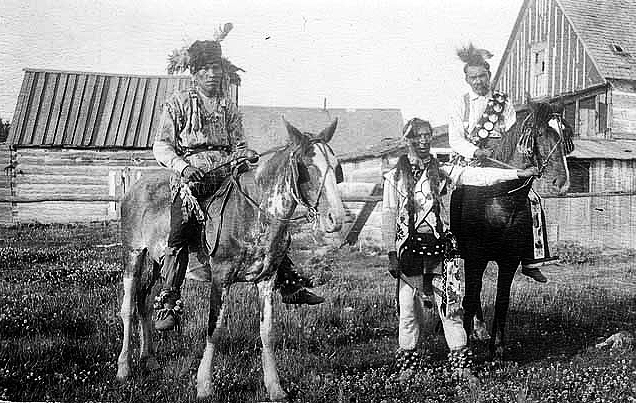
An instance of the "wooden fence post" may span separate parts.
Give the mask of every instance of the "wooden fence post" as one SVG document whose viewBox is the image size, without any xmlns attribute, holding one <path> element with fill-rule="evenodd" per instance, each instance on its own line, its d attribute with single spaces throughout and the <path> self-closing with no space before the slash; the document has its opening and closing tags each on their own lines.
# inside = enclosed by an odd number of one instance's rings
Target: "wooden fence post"
<svg viewBox="0 0 636 403">
<path fill-rule="evenodd" d="M 366 201 L 352 225 L 348 229 L 344 238 L 344 244 L 354 245 L 358 240 L 359 235 L 368 219 L 374 210 L 377 204 L 380 200 L 377 197 L 373 200 Z M 378 196 L 382 195 L 383 189 L 383 184 L 376 184 L 371 192 L 371 196 Z"/>
</svg>

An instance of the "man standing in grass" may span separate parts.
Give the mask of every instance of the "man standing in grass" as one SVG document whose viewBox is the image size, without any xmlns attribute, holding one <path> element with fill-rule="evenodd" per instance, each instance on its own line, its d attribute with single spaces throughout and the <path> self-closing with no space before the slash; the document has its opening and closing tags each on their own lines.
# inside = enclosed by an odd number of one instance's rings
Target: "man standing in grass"
<svg viewBox="0 0 636 403">
<path fill-rule="evenodd" d="M 534 167 L 523 170 L 467 167 L 456 165 L 442 165 L 430 153 L 432 130 L 429 122 L 416 118 L 408 122 L 403 131 L 403 137 L 408 144 L 408 153 L 399 158 L 396 167 L 385 174 L 382 217 L 383 241 L 388 253 L 391 275 L 397 279 L 399 310 L 398 352 L 397 357 L 401 380 L 408 379 L 420 364 L 416 350 L 424 307 L 431 308 L 435 306 L 442 321 L 445 337 L 450 350 L 449 363 L 454 374 L 461 377 L 470 376 L 471 354 L 468 348 L 461 306 L 461 282 L 459 278 L 460 262 L 455 253 L 453 236 L 448 232 L 447 217 L 442 197 L 447 191 L 448 186 L 464 184 L 478 186 L 486 186 L 536 175 L 538 171 Z"/>
</svg>

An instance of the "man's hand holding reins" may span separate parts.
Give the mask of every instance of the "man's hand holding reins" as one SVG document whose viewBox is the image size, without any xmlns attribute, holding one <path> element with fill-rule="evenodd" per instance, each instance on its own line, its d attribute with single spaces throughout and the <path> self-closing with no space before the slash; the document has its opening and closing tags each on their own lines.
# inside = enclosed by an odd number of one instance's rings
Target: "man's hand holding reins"
<svg viewBox="0 0 636 403">
<path fill-rule="evenodd" d="M 187 182 L 197 182 L 202 181 L 205 175 L 204 171 L 191 165 L 189 165 L 182 171 L 182 175 Z"/>
<path fill-rule="evenodd" d="M 477 149 L 474 153 L 474 158 L 480 161 L 484 161 L 492 155 L 492 151 L 488 149 Z"/>
</svg>

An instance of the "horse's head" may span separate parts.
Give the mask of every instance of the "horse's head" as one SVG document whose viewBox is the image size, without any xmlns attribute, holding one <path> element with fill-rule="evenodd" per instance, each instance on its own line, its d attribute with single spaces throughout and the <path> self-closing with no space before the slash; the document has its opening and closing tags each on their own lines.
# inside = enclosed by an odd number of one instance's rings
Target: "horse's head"
<svg viewBox="0 0 636 403">
<path fill-rule="evenodd" d="M 539 169 L 545 180 L 549 182 L 559 194 L 565 194 L 569 187 L 569 173 L 565 156 L 574 150 L 572 141 L 573 131 L 571 127 L 563 117 L 563 105 L 544 103 L 529 103 L 531 111 L 521 127 L 522 134 L 520 145 L 525 144 L 527 152 L 534 163 Z"/>
<path fill-rule="evenodd" d="M 326 128 L 316 135 L 309 133 L 303 133 L 288 122 L 283 118 L 289 137 L 289 142 L 292 149 L 290 157 L 296 169 L 295 182 L 299 201 L 310 212 L 317 212 L 319 217 L 322 228 L 325 232 L 338 232 L 341 228 L 344 216 L 344 210 L 337 184 L 343 181 L 342 169 L 332 149 L 328 144 L 332 138 L 337 126 L 337 119 L 332 122 L 330 126 Z"/>
</svg>

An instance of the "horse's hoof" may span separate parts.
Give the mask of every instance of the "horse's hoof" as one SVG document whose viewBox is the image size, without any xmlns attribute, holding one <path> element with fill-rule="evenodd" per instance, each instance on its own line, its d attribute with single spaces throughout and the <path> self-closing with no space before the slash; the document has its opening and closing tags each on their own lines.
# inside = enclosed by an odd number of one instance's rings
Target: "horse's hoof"
<svg viewBox="0 0 636 403">
<path fill-rule="evenodd" d="M 125 382 L 130 376 L 131 375 L 130 364 L 129 362 L 121 362 L 119 363 L 118 364 L 118 370 L 116 375 L 116 379 L 121 382 Z"/>
<path fill-rule="evenodd" d="M 122 382 L 122 383 L 126 382 L 130 375 L 130 370 L 128 369 L 123 369 L 119 368 L 116 377 L 117 381 Z"/>
<path fill-rule="evenodd" d="M 490 347 L 487 353 L 486 358 L 487 361 L 496 362 L 500 362 L 504 361 L 504 347 L 500 345 L 496 346 Z"/>
<path fill-rule="evenodd" d="M 148 371 L 152 372 L 160 369 L 160 365 L 159 364 L 154 356 L 149 356 L 151 357 L 144 358 L 140 360 L 140 363 L 143 368 Z"/>
<path fill-rule="evenodd" d="M 269 402 L 291 402 L 291 399 L 287 393 L 282 390 L 279 391 L 271 394 L 270 393 L 270 398 Z"/>
</svg>

